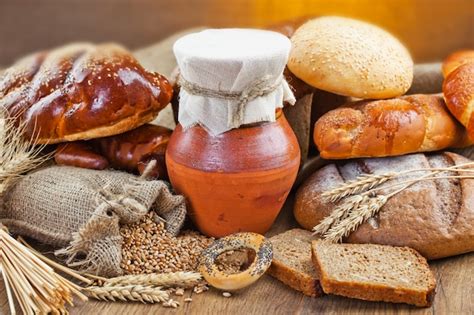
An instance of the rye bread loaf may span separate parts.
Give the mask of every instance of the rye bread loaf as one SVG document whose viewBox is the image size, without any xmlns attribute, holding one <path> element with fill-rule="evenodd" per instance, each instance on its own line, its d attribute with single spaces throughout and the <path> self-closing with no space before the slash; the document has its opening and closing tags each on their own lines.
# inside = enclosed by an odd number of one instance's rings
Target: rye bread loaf
<svg viewBox="0 0 474 315">
<path fill-rule="evenodd" d="M 274 277 L 290 287 L 307 295 L 313 297 L 320 297 L 323 293 L 317 275 L 311 260 L 311 241 L 315 239 L 311 232 L 301 229 L 293 229 L 277 235 L 270 238 L 273 248 L 273 258 L 272 263 L 267 272 Z"/>
<path fill-rule="evenodd" d="M 398 247 L 369 244 L 336 244 L 319 241 L 312 241 L 312 259 L 323 289 L 325 293 L 372 301 L 380 301 L 411 304 L 421 307 L 427 307 L 431 305 L 435 294 L 436 280 L 427 263 L 426 259 L 413 249 L 406 247 Z"/>
<path fill-rule="evenodd" d="M 407 246 L 413 248 L 429 259 L 436 259 L 468 252 L 474 251 L 474 179 L 439 179 L 418 182 L 389 199 L 375 218 L 375 227 L 366 222 L 344 240 L 350 243 L 372 243 L 399 246 Z M 323 192 L 328 191 L 363 174 L 383 174 L 389 172 L 396 172 L 412 169 L 435 167 L 445 167 L 470 162 L 467 158 L 453 153 L 446 152 L 435 154 L 417 154 L 388 158 L 363 159 L 328 165 L 317 171 L 307 179 L 297 192 L 294 213 L 297 221 L 306 229 L 311 229 L 335 209 L 336 204 L 324 201 L 321 196 Z M 407 175 L 387 182 L 384 187 L 409 179 Z M 387 194 L 383 188 L 379 193 Z M 421 175 L 411 173 L 410 177 Z"/>
</svg>

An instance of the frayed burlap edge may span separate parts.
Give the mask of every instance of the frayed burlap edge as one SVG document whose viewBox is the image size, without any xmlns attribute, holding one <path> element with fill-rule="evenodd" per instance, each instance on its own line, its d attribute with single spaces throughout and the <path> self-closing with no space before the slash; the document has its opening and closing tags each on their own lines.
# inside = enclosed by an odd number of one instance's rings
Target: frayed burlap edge
<svg viewBox="0 0 474 315">
<path fill-rule="evenodd" d="M 156 161 L 152 161 L 145 170 L 143 175 L 136 179 L 132 180 L 130 184 L 125 186 L 122 194 L 118 195 L 111 193 L 106 187 L 100 188 L 101 198 L 97 201 L 98 205 L 90 220 L 76 232 L 72 234 L 72 240 L 67 247 L 55 251 L 56 256 L 64 258 L 67 265 L 88 273 L 97 274 L 110 277 L 122 274 L 122 270 L 120 266 L 122 258 L 122 238 L 120 234 L 120 223 L 134 223 L 143 218 L 150 210 L 161 215 L 166 222 L 173 218 L 174 225 L 168 227 L 171 234 L 176 235 L 183 225 L 186 213 L 186 209 L 184 197 L 172 195 L 168 190 L 162 190 L 149 210 L 143 204 L 131 197 L 133 192 L 139 188 L 138 183 L 148 178 L 149 170 L 152 170 Z M 164 200 L 163 192 L 167 193 L 166 198 L 172 197 L 179 204 L 172 212 L 169 203 L 163 206 L 159 204 Z M 164 210 L 164 213 L 157 213 L 156 210 Z"/>
</svg>

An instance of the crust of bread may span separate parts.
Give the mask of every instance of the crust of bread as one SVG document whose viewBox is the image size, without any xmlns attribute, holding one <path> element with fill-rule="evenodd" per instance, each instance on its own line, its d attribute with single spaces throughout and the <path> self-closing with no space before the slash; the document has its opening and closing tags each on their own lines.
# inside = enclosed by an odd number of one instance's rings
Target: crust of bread
<svg viewBox="0 0 474 315">
<path fill-rule="evenodd" d="M 453 71 L 461 65 L 468 63 L 474 63 L 474 50 L 461 50 L 453 53 L 447 57 L 444 61 L 442 65 L 442 71 L 443 75 L 445 78 Z"/>
<path fill-rule="evenodd" d="M 25 138 L 38 139 L 40 143 L 56 143 L 66 141 L 82 140 L 113 135 L 133 129 L 153 119 L 169 102 L 172 96 L 172 87 L 162 75 L 145 70 L 132 55 L 129 51 L 118 45 L 112 43 L 97 45 L 82 43 L 74 43 L 45 52 L 36 53 L 19 61 L 5 71 L 0 78 L 0 106 L 4 106 L 12 117 L 25 125 Z"/>
<path fill-rule="evenodd" d="M 474 62 L 463 64 L 458 67 L 448 75 L 443 84 L 443 90 L 444 96 L 447 106 L 453 115 L 466 127 L 471 139 L 474 140 Z"/>
<path fill-rule="evenodd" d="M 324 295 L 319 280 L 313 277 L 311 277 L 294 269 L 289 267 L 284 263 L 274 259 L 271 266 L 267 272 L 271 276 L 276 278 L 290 287 L 296 290 L 301 292 L 306 295 L 312 297 L 319 297 Z"/>
<path fill-rule="evenodd" d="M 324 17 L 311 20 L 299 27 L 291 38 L 292 44 L 292 49 L 289 56 L 288 67 L 297 77 L 316 88 L 338 94 L 366 99 L 374 98 L 381 99 L 394 97 L 404 94 L 410 87 L 413 77 L 413 62 L 407 50 L 397 39 L 387 32 L 371 24 L 347 18 L 337 17 Z"/>
<path fill-rule="evenodd" d="M 100 127 L 82 132 L 71 134 L 64 135 L 63 137 L 53 138 L 39 138 L 35 143 L 42 144 L 53 144 L 65 142 L 70 142 L 80 140 L 86 140 L 105 137 L 111 136 L 124 133 L 137 127 L 143 125 L 152 121 L 157 117 L 158 112 L 151 112 L 145 114 L 141 113 L 128 117 L 117 122 L 112 125 Z"/>
<path fill-rule="evenodd" d="M 357 282 L 339 281 L 334 279 L 328 274 L 323 271 L 322 264 L 315 249 L 317 241 L 313 241 L 311 257 L 316 271 L 319 276 L 324 293 L 337 295 L 371 301 L 382 301 L 387 302 L 412 304 L 421 307 L 430 307 L 434 298 L 436 287 L 436 281 L 433 279 L 429 289 L 425 292 L 417 290 L 411 290 L 407 288 L 393 288 L 383 285 L 377 285 L 373 284 L 369 285 Z M 410 248 L 405 248 L 417 256 L 419 263 L 424 265 L 429 269 L 426 259 L 421 256 L 418 252 Z"/>
</svg>

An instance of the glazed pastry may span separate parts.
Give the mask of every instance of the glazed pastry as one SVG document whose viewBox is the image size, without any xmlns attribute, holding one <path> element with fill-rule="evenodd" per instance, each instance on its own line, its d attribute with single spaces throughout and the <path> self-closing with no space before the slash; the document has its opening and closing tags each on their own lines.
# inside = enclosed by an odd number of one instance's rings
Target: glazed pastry
<svg viewBox="0 0 474 315">
<path fill-rule="evenodd" d="M 55 155 L 56 164 L 74 166 L 93 169 L 106 169 L 109 165 L 113 168 L 142 174 L 148 163 L 152 160 L 158 161 L 149 175 L 153 177 L 167 178 L 165 162 L 165 151 L 172 131 L 164 127 L 148 124 L 119 135 L 79 142 L 73 142 L 60 145 Z"/>
<path fill-rule="evenodd" d="M 201 262 L 199 267 L 199 271 L 207 282 L 214 287 L 222 290 L 231 291 L 241 289 L 250 285 L 259 279 L 266 271 L 270 267 L 273 257 L 272 244 L 261 235 L 256 233 L 248 233 L 237 233 L 222 238 L 216 241 L 210 246 L 202 252 Z M 217 257 L 224 252 L 233 250 L 246 249 L 246 248 L 254 250 L 256 254 L 254 260 L 250 266 L 242 272 L 235 274 L 230 274 L 219 270 L 215 264 Z"/>
<path fill-rule="evenodd" d="M 146 71 L 127 50 L 116 44 L 93 45 L 88 43 L 75 43 L 46 52 L 36 53 L 21 60 L 5 71 L 0 78 L 0 105 L 5 107 L 13 117 L 26 125 L 26 136 L 42 144 L 49 144 L 108 136 L 123 133 L 153 120 L 161 109 L 169 103 L 172 95 L 172 87 L 166 79 L 159 74 Z"/>
<path fill-rule="evenodd" d="M 465 130 L 452 116 L 447 110 L 442 97 L 438 95 L 423 95 L 412 95 L 386 100 L 365 101 L 349 103 L 342 107 L 329 112 L 324 115 L 316 122 L 314 132 L 314 140 L 320 152 L 321 157 L 327 159 L 342 159 L 364 157 L 375 157 L 392 156 L 417 152 L 435 151 L 451 147 L 462 147 L 471 144 Z"/>
<path fill-rule="evenodd" d="M 444 61 L 442 65 L 442 71 L 445 78 L 452 72 L 457 68 L 462 65 L 468 63 L 474 63 L 474 50 L 461 50 L 453 53 L 447 57 Z"/>
<path fill-rule="evenodd" d="M 101 155 L 95 152 L 90 143 L 85 141 L 77 141 L 75 142 L 60 144 L 57 149 L 54 155 L 55 161 L 58 165 L 66 165 L 78 167 L 98 170 L 102 170 L 108 168 L 109 164 L 107 160 Z"/>
<path fill-rule="evenodd" d="M 447 76 L 443 84 L 443 90 L 444 96 L 447 106 L 453 115 L 467 128 L 470 137 L 474 142 L 474 62 L 463 64 L 447 75 Z"/>
</svg>

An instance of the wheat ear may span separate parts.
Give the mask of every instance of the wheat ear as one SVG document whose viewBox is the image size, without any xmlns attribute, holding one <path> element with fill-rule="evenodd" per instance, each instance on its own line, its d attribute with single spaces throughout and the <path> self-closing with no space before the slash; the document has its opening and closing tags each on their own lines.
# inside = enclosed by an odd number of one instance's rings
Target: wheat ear
<svg viewBox="0 0 474 315">
<path fill-rule="evenodd" d="M 83 290 L 88 296 L 99 300 L 108 301 L 133 301 L 145 303 L 161 303 L 169 300 L 169 294 L 160 287 L 136 285 L 128 285 L 126 286 L 108 286 L 104 287 L 100 286 L 90 286 L 83 289 Z"/>
<path fill-rule="evenodd" d="M 372 174 L 370 175 L 363 175 L 358 177 L 354 180 L 349 181 L 346 183 L 329 191 L 325 192 L 321 195 L 325 201 L 335 202 L 344 198 L 351 195 L 355 195 L 364 192 L 382 184 L 391 179 L 397 176 L 397 173 L 393 172 L 377 175 Z"/>
<path fill-rule="evenodd" d="M 25 140 L 23 136 L 26 128 L 26 124 L 21 122 L 18 128 L 15 124 L 15 118 L 8 116 L 8 113 L 4 107 L 0 106 L 0 193 L 2 193 L 9 187 L 19 178 L 25 173 L 34 169 L 47 160 L 50 159 L 53 153 L 42 155 L 41 153 L 45 145 L 37 145 L 37 139 L 33 139 L 29 142 Z"/>
<path fill-rule="evenodd" d="M 325 234 L 324 232 L 323 238 L 329 241 L 334 242 L 340 242 L 344 236 L 345 237 L 357 229 L 360 225 L 373 216 L 378 213 L 378 212 L 388 200 L 388 196 L 380 195 L 375 197 L 369 197 L 366 202 L 362 203 L 355 209 L 350 212 L 347 217 L 343 219 L 339 222 L 331 227 Z"/>
<path fill-rule="evenodd" d="M 188 288 L 193 286 L 199 282 L 202 278 L 201 273 L 191 272 L 173 272 L 175 273 L 152 274 L 129 275 L 112 278 L 106 280 L 103 286 L 138 285 L 147 285 L 169 287 L 179 287 Z"/>
<path fill-rule="evenodd" d="M 355 195 L 346 198 L 341 204 L 337 206 L 331 214 L 323 219 L 318 225 L 313 228 L 313 234 L 323 235 L 330 229 L 332 225 L 337 224 L 341 220 L 346 217 L 353 210 L 358 208 L 360 204 L 366 202 L 369 197 L 360 195 Z"/>
</svg>

